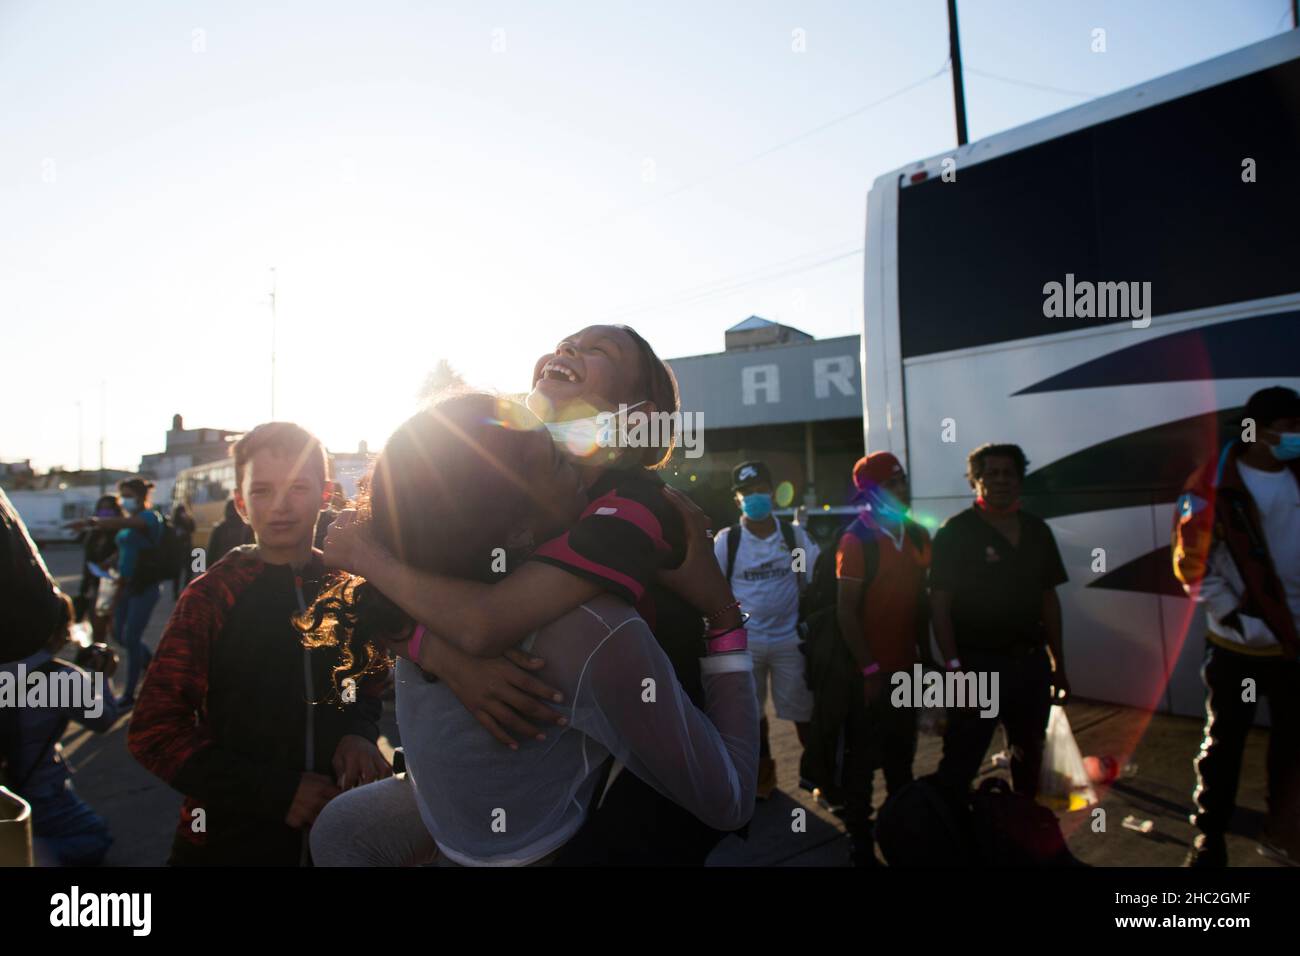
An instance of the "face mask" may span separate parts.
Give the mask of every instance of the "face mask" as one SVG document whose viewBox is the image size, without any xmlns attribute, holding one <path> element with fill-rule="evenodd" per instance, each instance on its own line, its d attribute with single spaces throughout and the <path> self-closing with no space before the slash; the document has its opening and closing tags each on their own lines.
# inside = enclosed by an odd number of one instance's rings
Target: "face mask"
<svg viewBox="0 0 1300 956">
<path fill-rule="evenodd" d="M 753 493 L 742 496 L 741 507 L 743 515 L 752 520 L 763 520 L 771 514 L 772 506 L 772 496 L 768 493 Z"/>
<path fill-rule="evenodd" d="M 1288 461 L 1300 458 L 1300 433 L 1280 433 L 1280 440 L 1278 444 L 1270 447 L 1272 453 L 1279 461 Z"/>
<path fill-rule="evenodd" d="M 903 505 L 896 497 L 882 488 L 877 488 L 867 494 L 871 512 L 876 515 L 887 520 L 900 521 L 906 517 L 909 509 Z"/>
<path fill-rule="evenodd" d="M 133 514 L 139 510 L 140 506 L 136 498 L 124 497 L 121 499 L 121 504 L 124 510 L 129 514 Z"/>
<path fill-rule="evenodd" d="M 615 440 L 615 426 L 620 414 L 608 410 L 588 417 L 557 422 L 550 422 L 545 425 L 554 441 L 563 445 L 572 454 L 583 456 L 591 455 L 598 448 L 621 447 L 622 443 Z M 646 403 L 643 401 L 627 407 L 628 411 Z"/>
<path fill-rule="evenodd" d="M 95 513 L 97 517 L 117 517 L 118 513 L 116 510 L 108 508 L 101 509 L 98 509 Z"/>
</svg>

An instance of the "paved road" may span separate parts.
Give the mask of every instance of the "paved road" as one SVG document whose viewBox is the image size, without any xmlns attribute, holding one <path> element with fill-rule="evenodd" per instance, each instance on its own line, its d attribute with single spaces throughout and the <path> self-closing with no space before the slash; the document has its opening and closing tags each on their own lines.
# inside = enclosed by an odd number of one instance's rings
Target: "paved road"
<svg viewBox="0 0 1300 956">
<path fill-rule="evenodd" d="M 1061 813 L 1062 825 L 1074 854 L 1087 863 L 1103 866 L 1178 866 L 1195 834 L 1187 821 L 1194 779 L 1191 762 L 1200 744 L 1201 722 L 1112 705 L 1075 700 L 1066 708 L 1083 754 L 1116 754 L 1137 765 L 1137 774 L 1120 780 L 1104 794 L 1105 831 L 1095 832 L 1091 812 Z M 110 732 L 97 736 L 72 725 L 62 743 L 75 769 L 77 790 L 109 820 L 117 838 L 106 863 L 121 866 L 150 866 L 164 863 L 180 809 L 180 797 L 136 764 L 124 748 L 128 718 L 123 718 Z M 799 746 L 792 725 L 775 719 L 769 704 L 773 751 L 778 763 L 778 792 L 757 807 L 748 841 L 729 836 L 710 858 L 710 865 L 769 866 L 848 866 L 848 846 L 841 822 L 797 787 Z M 1276 865 L 1256 854 L 1254 838 L 1264 820 L 1266 730 L 1251 730 L 1243 767 L 1238 810 L 1229 839 L 1230 860 L 1236 866 Z M 49 546 L 43 554 L 63 587 L 75 590 L 80 576 L 80 553 L 70 546 Z M 937 767 L 942 742 L 934 736 L 921 736 L 916 763 L 918 776 Z M 155 648 L 174 603 L 167 587 L 144 641 Z M 391 747 L 399 737 L 390 704 L 384 715 L 385 746 Z M 1146 835 L 1124 827 L 1122 822 L 1128 816 L 1154 824 Z M 806 827 L 800 832 L 793 824 L 799 809 L 806 811 Z M 883 802 L 883 780 L 878 774 L 876 802 Z M 1000 773 L 986 760 L 985 774 Z M 991 749 L 1002 749 L 1000 734 Z"/>
</svg>

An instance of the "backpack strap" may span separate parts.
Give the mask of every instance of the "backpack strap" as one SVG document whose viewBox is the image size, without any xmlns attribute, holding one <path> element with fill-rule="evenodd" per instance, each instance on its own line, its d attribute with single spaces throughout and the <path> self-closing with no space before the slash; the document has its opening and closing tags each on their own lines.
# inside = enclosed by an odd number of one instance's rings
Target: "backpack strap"
<svg viewBox="0 0 1300 956">
<path fill-rule="evenodd" d="M 845 534 L 850 534 L 858 539 L 862 547 L 864 571 L 859 600 L 859 612 L 863 609 L 867 592 L 878 570 L 879 564 L 879 545 L 875 535 L 866 526 L 860 518 L 855 518 L 845 530 Z"/>
<path fill-rule="evenodd" d="M 777 523 L 788 551 L 792 554 L 798 546 L 794 524 L 783 522 L 777 517 Z M 803 592 L 808 584 L 808 579 L 811 575 L 812 569 L 807 569 L 806 573 L 796 573 L 796 586 L 799 593 Z M 805 562 L 808 557 L 805 552 Z"/>
<path fill-rule="evenodd" d="M 732 578 L 741 537 L 741 531 L 740 524 L 735 524 L 726 529 L 727 535 L 726 547 L 727 551 L 726 577 L 729 583 Z"/>
</svg>

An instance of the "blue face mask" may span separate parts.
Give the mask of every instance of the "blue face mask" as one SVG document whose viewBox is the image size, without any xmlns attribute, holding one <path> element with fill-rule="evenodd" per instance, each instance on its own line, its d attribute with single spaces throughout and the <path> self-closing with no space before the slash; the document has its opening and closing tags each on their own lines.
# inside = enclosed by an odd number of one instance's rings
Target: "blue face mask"
<svg viewBox="0 0 1300 956">
<path fill-rule="evenodd" d="M 134 514 L 141 508 L 137 499 L 130 497 L 124 497 L 120 499 L 123 509 L 129 514 Z"/>
<path fill-rule="evenodd" d="M 1289 461 L 1300 458 L 1300 433 L 1280 433 L 1280 440 L 1278 444 L 1270 447 L 1271 452 L 1278 460 Z"/>
<path fill-rule="evenodd" d="M 771 514 L 772 508 L 772 496 L 768 493 L 752 493 L 742 497 L 741 505 L 742 513 L 751 520 L 763 520 Z"/>
</svg>

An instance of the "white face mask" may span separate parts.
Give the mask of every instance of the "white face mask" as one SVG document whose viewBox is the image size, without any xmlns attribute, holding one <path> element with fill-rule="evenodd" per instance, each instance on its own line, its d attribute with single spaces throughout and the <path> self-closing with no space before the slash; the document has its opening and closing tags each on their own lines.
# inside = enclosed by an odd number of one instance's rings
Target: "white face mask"
<svg viewBox="0 0 1300 956">
<path fill-rule="evenodd" d="M 599 448 L 610 448 L 621 447 L 621 442 L 617 440 L 615 430 L 619 417 L 619 412 L 605 411 L 592 416 L 564 421 L 545 423 L 554 441 L 563 445 L 572 454 L 587 458 Z M 646 403 L 644 400 L 622 410 L 628 411 Z"/>
</svg>

